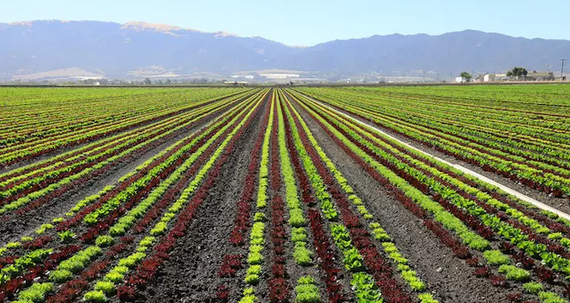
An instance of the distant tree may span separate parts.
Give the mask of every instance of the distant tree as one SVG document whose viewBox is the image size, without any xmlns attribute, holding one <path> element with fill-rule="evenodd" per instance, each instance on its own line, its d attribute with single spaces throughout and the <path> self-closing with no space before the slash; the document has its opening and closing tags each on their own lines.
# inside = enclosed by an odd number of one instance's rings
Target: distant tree
<svg viewBox="0 0 570 303">
<path fill-rule="evenodd" d="M 151 85 L 152 83 L 152 82 L 149 78 L 145 78 L 143 83 L 146 85 Z"/>
<path fill-rule="evenodd" d="M 525 79 L 528 73 L 526 69 L 521 67 L 514 67 L 512 70 L 507 72 L 506 76 L 511 78 L 515 78 L 516 80 Z"/>
<path fill-rule="evenodd" d="M 472 78 L 472 75 L 470 73 L 466 72 L 462 72 L 460 75 L 461 79 L 462 77 L 465 82 L 470 82 Z"/>
<path fill-rule="evenodd" d="M 166 79 L 165 83 L 167 84 L 171 84 L 173 82 L 169 79 Z"/>
</svg>

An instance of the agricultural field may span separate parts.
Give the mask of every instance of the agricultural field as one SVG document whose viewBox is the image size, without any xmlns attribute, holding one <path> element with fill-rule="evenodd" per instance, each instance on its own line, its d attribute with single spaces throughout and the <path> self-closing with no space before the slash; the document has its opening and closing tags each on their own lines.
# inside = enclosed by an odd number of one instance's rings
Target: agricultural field
<svg viewBox="0 0 570 303">
<path fill-rule="evenodd" d="M 558 85 L 526 85 L 522 86 L 174 88 L 1 88 L 0 98 L 0 302 L 390 302 L 538 302 L 547 303 L 568 302 L 570 291 L 570 154 L 570 86 Z"/>
</svg>

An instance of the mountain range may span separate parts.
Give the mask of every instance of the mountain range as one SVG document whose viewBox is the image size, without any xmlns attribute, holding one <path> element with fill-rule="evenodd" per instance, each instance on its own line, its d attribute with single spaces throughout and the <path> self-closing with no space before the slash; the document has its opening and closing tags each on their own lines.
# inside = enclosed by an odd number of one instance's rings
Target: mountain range
<svg viewBox="0 0 570 303">
<path fill-rule="evenodd" d="M 145 77 L 206 76 L 210 75 L 225 77 L 250 71 L 273 70 L 287 70 L 324 78 L 336 78 L 365 74 L 388 75 L 402 75 L 408 73 L 425 73 L 457 76 L 461 71 L 492 72 L 503 73 L 515 66 L 522 66 L 529 70 L 558 69 L 561 58 L 570 58 L 570 41 L 564 40 L 529 39 L 470 30 L 433 36 L 424 34 L 408 35 L 395 34 L 382 36 L 376 35 L 368 38 L 331 41 L 308 47 L 295 47 L 258 37 L 241 37 L 223 32 L 209 33 L 166 25 L 139 22 L 119 23 L 91 21 L 60 21 L 55 20 L 11 23 L 0 23 L 0 80 L 16 80 L 76 77 L 138 78 Z"/>
</svg>

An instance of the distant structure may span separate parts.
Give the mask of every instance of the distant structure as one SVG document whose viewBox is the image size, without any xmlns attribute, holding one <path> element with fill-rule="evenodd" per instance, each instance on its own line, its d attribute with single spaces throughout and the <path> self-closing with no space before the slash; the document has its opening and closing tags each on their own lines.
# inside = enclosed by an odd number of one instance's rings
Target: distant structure
<svg viewBox="0 0 570 303">
<path fill-rule="evenodd" d="M 553 72 L 537 71 L 530 71 L 524 80 L 529 81 L 551 81 L 555 80 L 554 74 Z M 489 82 L 506 81 L 513 80 L 505 74 L 485 74 L 482 78 L 484 82 Z"/>
<path fill-rule="evenodd" d="M 485 74 L 483 78 L 483 82 L 490 82 L 495 81 L 495 76 L 497 75 L 493 74 Z"/>
<path fill-rule="evenodd" d="M 555 80 L 554 73 L 552 72 L 543 72 L 531 71 L 533 72 L 529 72 L 526 77 L 528 79 L 526 80 L 537 81 L 548 81 Z"/>
<path fill-rule="evenodd" d="M 241 85 L 246 85 L 250 83 L 246 81 L 225 81 L 224 84 L 228 85 L 232 85 L 236 86 Z"/>
</svg>

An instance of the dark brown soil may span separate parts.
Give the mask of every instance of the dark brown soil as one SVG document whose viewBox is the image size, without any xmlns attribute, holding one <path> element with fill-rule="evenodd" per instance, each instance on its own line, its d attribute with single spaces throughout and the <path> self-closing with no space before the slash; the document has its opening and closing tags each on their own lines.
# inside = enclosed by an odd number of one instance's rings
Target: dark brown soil
<svg viewBox="0 0 570 303">
<path fill-rule="evenodd" d="M 559 210 L 570 214 L 570 198 L 557 198 L 544 192 L 530 188 L 525 185 L 494 173 L 483 170 L 482 168 L 457 159 L 454 157 L 443 153 L 426 146 L 421 143 L 405 137 L 398 133 L 391 130 L 372 123 L 364 119 L 351 115 L 354 118 L 371 126 L 381 129 L 392 136 L 417 148 L 423 151 L 445 160 L 451 163 L 460 165 L 464 167 L 521 193 L 546 204 Z M 350 115 L 351 114 L 345 111 L 340 111 L 345 113 Z"/>
<path fill-rule="evenodd" d="M 228 241 L 233 227 L 236 210 L 236 205 L 242 190 L 251 154 L 257 135 L 261 131 L 262 119 L 267 102 L 259 111 L 243 134 L 236 143 L 236 148 L 224 165 L 215 185 L 212 189 L 209 196 L 200 207 L 195 219 L 191 224 L 188 235 L 178 241 L 178 245 L 171 253 L 170 259 L 160 271 L 155 281 L 149 284 L 146 290 L 141 292 L 140 302 L 209 302 L 215 297 L 217 288 L 221 283 L 218 277 L 218 271 L 221 265 L 222 257 L 227 253 L 247 255 L 247 247 L 236 249 Z M 237 303 L 240 294 L 245 285 L 244 280 L 245 272 L 243 269 L 235 279 L 240 285 L 239 289 L 234 289 L 232 296 Z"/>
<path fill-rule="evenodd" d="M 180 131 L 176 136 L 164 143 L 154 148 L 147 151 L 141 156 L 130 162 L 121 163 L 119 167 L 98 178 L 92 179 L 82 185 L 80 189 L 59 197 L 23 215 L 17 216 L 8 216 L 8 220 L 0 221 L 0 245 L 4 246 L 7 243 L 11 241 L 17 241 L 20 237 L 33 234 L 35 229 L 39 228 L 42 223 L 50 222 L 53 218 L 64 217 L 66 212 L 77 203 L 88 196 L 96 194 L 108 185 L 116 184 L 121 177 L 133 170 L 139 165 L 143 163 L 177 141 L 187 137 L 189 133 Z M 191 133 L 200 129 L 209 121 L 202 121 L 201 123 L 193 127 Z"/>
<path fill-rule="evenodd" d="M 249 246 L 233 247 L 228 240 L 233 228 L 237 203 L 242 192 L 252 151 L 259 133 L 263 131 L 265 109 L 270 105 L 266 100 L 236 143 L 234 151 L 226 161 L 209 196 L 201 205 L 186 235 L 178 240 L 176 248 L 170 253 L 170 258 L 159 271 L 157 276 L 145 289 L 138 292 L 138 302 L 213 302 L 218 288 L 224 282 L 231 288 L 230 302 L 237 302 L 241 297 L 241 292 L 246 286 L 244 281 L 245 269 L 239 270 L 237 276 L 229 282 L 218 277 L 223 256 L 227 254 L 247 254 Z M 389 234 L 400 251 L 408 260 L 410 265 L 427 285 L 427 292 L 431 293 L 441 302 L 507 302 L 507 294 L 522 292 L 519 284 L 509 289 L 493 287 L 489 279 L 475 277 L 473 269 L 454 256 L 451 250 L 443 244 L 409 211 L 339 147 L 319 125 L 301 106 L 295 105 L 326 154 L 330 157 L 374 217 Z M 85 197 L 96 193 L 108 185 L 116 183 L 119 178 L 173 143 L 187 136 L 189 132 L 184 132 L 145 153 L 140 157 L 115 169 L 104 176 L 91 180 L 76 191 L 60 197 L 22 216 L 0 222 L 0 247 L 25 235 L 32 234 L 41 224 L 63 215 L 71 207 Z M 416 142 L 411 142 L 415 146 L 453 163 L 457 163 L 530 196 L 565 211 L 570 211 L 570 206 L 565 199 L 557 199 L 455 159 L 422 146 Z M 320 269 L 316 266 L 302 269 L 295 265 L 293 258 L 288 258 L 286 267 L 289 275 L 289 283 L 292 299 L 297 278 L 308 273 L 316 278 L 323 300 L 327 296 Z M 271 275 L 268 269 L 272 263 L 272 244 L 269 234 L 273 223 L 267 222 L 266 227 L 266 246 L 263 252 L 265 259 L 264 272 L 256 289 L 256 294 L 261 302 L 267 302 L 268 285 Z M 345 293 L 352 293 L 349 279 L 345 274 L 341 282 Z M 271 194 L 268 194 L 268 206 L 264 209 L 267 219 L 271 218 Z M 334 245 L 339 268 L 343 268 L 341 256 Z M 293 251 L 292 242 L 285 243 L 288 257 Z M 312 250 L 312 234 L 308 226 L 309 246 Z M 394 273 L 399 281 L 404 283 L 394 265 Z M 410 142 L 393 132 L 386 130 L 395 137 Z M 206 121 L 199 124 L 192 131 L 202 128 Z M 285 197 L 283 187 L 279 193 Z M 414 297 L 415 293 L 404 286 Z M 286 225 L 286 229 L 289 234 L 291 229 Z M 119 302 L 115 296 L 112 302 Z M 347 301 L 352 302 L 353 298 L 349 297 Z"/>
<path fill-rule="evenodd" d="M 21 161 L 3 168 L 0 168 L 0 174 L 6 173 L 18 168 L 42 161 L 62 154 L 70 151 L 78 149 L 94 142 L 108 138 L 109 137 L 106 137 L 94 140 L 83 143 L 74 145 L 69 147 L 62 147 L 39 156 L 37 156 L 27 161 Z M 158 121 L 151 122 L 147 121 L 134 127 L 128 127 L 116 134 L 111 135 L 113 136 L 120 133 L 134 130 L 142 128 Z M 216 101 L 210 101 L 192 109 L 188 108 L 182 112 L 185 113 L 194 109 L 201 108 Z M 219 99 L 220 100 L 229 98 L 236 94 L 232 94 L 232 95 Z M 244 101 L 244 98 L 240 99 Z"/>
<path fill-rule="evenodd" d="M 332 160 L 361 198 L 375 218 L 392 237 L 397 246 L 417 272 L 419 277 L 426 282 L 429 290 L 442 302 L 505 302 L 508 290 L 493 287 L 488 279 L 474 277 L 473 269 L 460 260 L 454 257 L 450 249 L 440 243 L 436 237 L 423 226 L 422 222 L 401 205 L 395 198 L 387 194 L 385 190 L 340 148 L 330 138 L 321 128 L 301 107 L 297 105 L 298 109 L 324 151 Z"/>
</svg>

